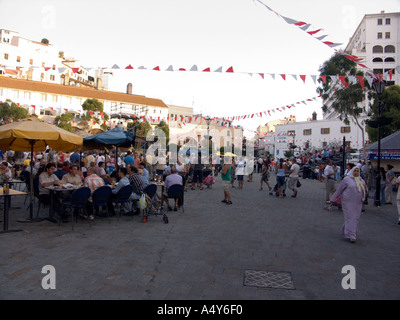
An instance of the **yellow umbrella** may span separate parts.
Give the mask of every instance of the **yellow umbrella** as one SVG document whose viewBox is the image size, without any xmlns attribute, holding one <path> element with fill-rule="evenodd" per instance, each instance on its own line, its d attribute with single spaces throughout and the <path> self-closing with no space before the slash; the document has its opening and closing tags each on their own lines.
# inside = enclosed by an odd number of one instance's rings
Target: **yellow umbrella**
<svg viewBox="0 0 400 320">
<path fill-rule="evenodd" d="M 236 157 L 236 155 L 230 152 L 228 152 L 224 154 L 224 156 L 229 157 Z"/>
<path fill-rule="evenodd" d="M 1 126 L 0 127 L 0 150 L 26 151 L 30 150 L 33 157 L 33 151 L 45 151 L 47 146 L 49 146 L 53 149 L 59 151 L 72 151 L 80 149 L 83 144 L 83 138 L 60 128 L 43 121 L 35 117 L 32 117 Z M 33 182 L 33 175 L 30 174 L 30 219 L 24 222 L 33 222 L 33 195 L 34 191 Z M 31 173 L 33 172 L 33 161 L 31 161 Z"/>
<path fill-rule="evenodd" d="M 0 150 L 27 151 L 45 151 L 48 144 L 52 149 L 62 151 L 73 151 L 82 147 L 83 143 L 83 138 L 60 128 L 43 121 L 37 118 L 33 117 L 21 120 L 6 125 L 0 126 Z"/>
</svg>

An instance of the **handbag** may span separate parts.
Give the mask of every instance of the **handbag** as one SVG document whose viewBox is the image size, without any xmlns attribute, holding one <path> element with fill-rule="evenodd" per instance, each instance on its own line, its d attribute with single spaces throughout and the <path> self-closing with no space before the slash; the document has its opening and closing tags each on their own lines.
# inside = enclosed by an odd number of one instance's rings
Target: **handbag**
<svg viewBox="0 0 400 320">
<path fill-rule="evenodd" d="M 298 179 L 296 186 L 298 188 L 302 187 L 301 186 L 301 184 L 299 180 Z"/>
<path fill-rule="evenodd" d="M 147 207 L 146 197 L 144 193 L 139 200 L 139 207 L 142 211 L 143 210 Z"/>
</svg>

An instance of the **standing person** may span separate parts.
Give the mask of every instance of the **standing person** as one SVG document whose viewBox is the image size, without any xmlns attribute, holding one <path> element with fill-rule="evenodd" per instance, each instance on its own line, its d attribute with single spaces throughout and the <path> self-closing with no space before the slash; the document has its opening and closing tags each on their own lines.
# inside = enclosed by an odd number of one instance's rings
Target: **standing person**
<svg viewBox="0 0 400 320">
<path fill-rule="evenodd" d="M 330 197 L 333 192 L 335 192 L 335 173 L 332 160 L 328 160 L 327 164 L 324 170 L 324 175 L 326 179 L 326 202 L 329 203 L 330 203 Z"/>
<path fill-rule="evenodd" d="M 392 204 L 393 190 L 392 191 L 393 187 L 392 185 L 395 184 L 396 178 L 394 173 L 392 169 L 393 169 L 393 166 L 389 164 L 387 164 L 386 169 L 386 178 L 385 182 L 386 186 L 385 191 L 385 197 L 386 203 L 384 204 L 390 205 Z"/>
<path fill-rule="evenodd" d="M 238 182 L 238 189 L 243 189 L 243 182 L 244 176 L 245 164 L 243 160 L 239 160 L 237 164 L 236 170 L 236 174 Z"/>
<path fill-rule="evenodd" d="M 354 166 L 354 164 L 352 163 L 347 163 L 346 165 L 346 169 L 344 173 L 344 177 L 347 176 L 349 176 L 351 173 L 352 169 Z"/>
<path fill-rule="evenodd" d="M 203 165 L 201 161 L 201 153 L 199 150 L 198 155 L 198 159 L 196 164 L 192 164 L 194 170 L 193 173 L 192 185 L 191 189 L 194 190 L 195 190 L 195 184 L 197 183 L 200 190 L 203 190 Z"/>
<path fill-rule="evenodd" d="M 236 179 L 236 164 L 234 159 L 232 157 L 231 170 L 230 169 L 231 177 L 231 187 L 234 188 L 235 188 L 234 183 Z"/>
<path fill-rule="evenodd" d="M 232 204 L 231 197 L 229 190 L 229 186 L 231 182 L 231 176 L 232 166 L 229 164 L 224 164 L 224 165 L 221 172 L 221 177 L 223 185 L 224 191 L 224 200 L 221 201 L 229 205 Z"/>
<path fill-rule="evenodd" d="M 124 159 L 125 166 L 127 166 L 129 163 L 132 167 L 134 163 L 134 157 L 133 159 L 132 152 L 130 151 L 128 151 L 126 157 Z"/>
<path fill-rule="evenodd" d="M 359 221 L 361 215 L 363 202 L 367 193 L 367 188 L 365 183 L 360 174 L 361 169 L 356 165 L 352 170 L 351 175 L 344 178 L 335 192 L 330 199 L 331 203 L 335 203 L 340 196 L 341 198 L 341 203 L 344 216 L 344 224 L 342 228 L 342 234 L 353 243 L 356 241 Z"/>
<path fill-rule="evenodd" d="M 287 166 L 284 162 L 284 158 L 280 158 L 278 163 L 277 164 L 276 168 L 277 170 L 277 175 L 276 177 L 279 196 L 281 198 L 285 197 L 283 195 L 285 180 L 286 173 L 287 171 Z"/>
<path fill-rule="evenodd" d="M 267 162 L 265 161 L 263 161 L 262 166 L 263 169 L 261 173 L 260 188 L 259 190 L 262 191 L 263 189 L 263 183 L 264 181 L 267 185 L 269 189 L 270 195 L 272 195 L 272 188 L 269 184 L 268 182 L 269 176 L 269 167 Z"/>
<path fill-rule="evenodd" d="M 400 175 L 398 178 L 397 176 L 396 182 L 397 194 L 396 201 L 397 199 L 397 206 L 399 218 L 398 219 L 398 225 L 400 225 Z"/>
<path fill-rule="evenodd" d="M 299 180 L 299 175 L 300 167 L 297 163 L 295 158 L 290 168 L 289 175 L 289 177 L 288 188 L 292 190 L 293 191 L 293 195 L 290 197 L 297 197 L 297 183 Z"/>
<path fill-rule="evenodd" d="M 257 161 L 257 173 L 261 173 L 263 170 L 263 164 L 264 162 L 262 158 L 260 156 Z"/>
<path fill-rule="evenodd" d="M 381 189 L 380 202 L 381 204 L 385 204 L 386 203 L 385 194 L 386 185 L 385 181 L 386 177 L 386 172 L 384 168 L 380 166 L 378 174 L 380 175 L 380 183 Z M 375 190 L 375 195 L 374 200 L 378 199 L 377 198 L 377 195 Z"/>
</svg>

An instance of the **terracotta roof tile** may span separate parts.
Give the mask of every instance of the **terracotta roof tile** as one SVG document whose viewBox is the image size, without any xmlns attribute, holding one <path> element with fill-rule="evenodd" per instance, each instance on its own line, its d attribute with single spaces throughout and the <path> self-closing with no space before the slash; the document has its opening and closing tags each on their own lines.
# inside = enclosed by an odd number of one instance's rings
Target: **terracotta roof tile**
<svg viewBox="0 0 400 320">
<path fill-rule="evenodd" d="M 58 94 L 62 95 L 95 99 L 104 100 L 149 106 L 155 107 L 168 108 L 168 106 L 161 100 L 138 95 L 134 95 L 110 91 L 93 89 L 93 88 L 76 87 L 50 83 L 11 78 L 9 77 L 0 76 L 0 87 L 4 88 L 21 89 L 19 90 L 34 91 L 44 93 Z"/>
</svg>

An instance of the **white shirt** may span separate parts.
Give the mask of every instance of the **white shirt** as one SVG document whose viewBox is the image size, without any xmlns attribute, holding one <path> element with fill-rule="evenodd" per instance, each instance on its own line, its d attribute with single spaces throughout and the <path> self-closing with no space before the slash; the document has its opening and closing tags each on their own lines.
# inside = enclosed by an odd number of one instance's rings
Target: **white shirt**
<svg viewBox="0 0 400 320">
<path fill-rule="evenodd" d="M 327 165 L 324 170 L 324 174 L 326 178 L 329 178 L 334 179 L 335 172 L 334 171 L 332 166 L 328 165 Z"/>
<path fill-rule="evenodd" d="M 296 178 L 298 178 L 298 176 L 300 169 L 299 165 L 296 163 L 295 163 L 291 166 L 290 171 L 292 171 L 292 173 L 290 173 L 289 177 Z"/>
</svg>

